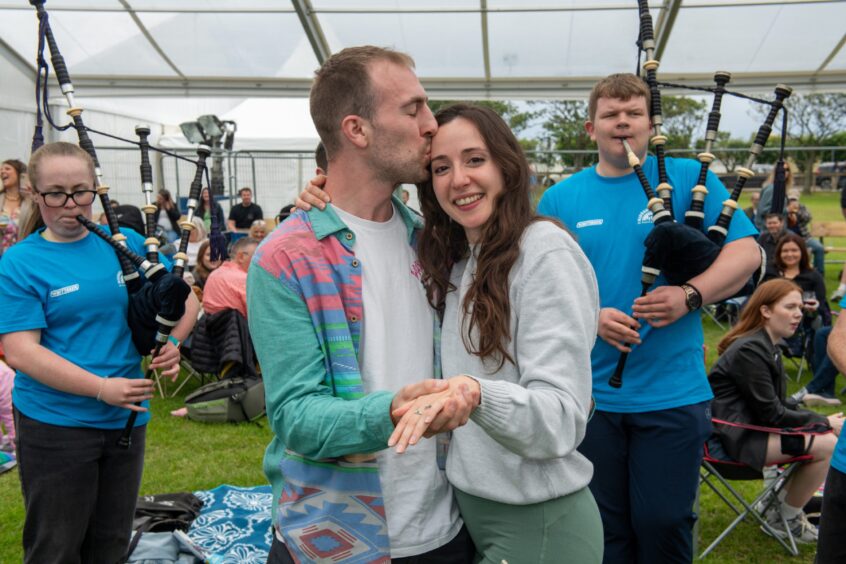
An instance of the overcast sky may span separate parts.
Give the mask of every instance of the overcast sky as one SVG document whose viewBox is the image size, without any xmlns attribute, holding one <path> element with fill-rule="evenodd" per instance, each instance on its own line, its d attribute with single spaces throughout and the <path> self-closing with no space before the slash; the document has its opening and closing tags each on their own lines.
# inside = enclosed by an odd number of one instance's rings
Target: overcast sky
<svg viewBox="0 0 846 564">
<path fill-rule="evenodd" d="M 260 137 L 317 137 L 308 110 L 308 101 L 303 99 L 253 99 L 245 101 L 220 117 L 236 121 L 238 125 L 238 135 L 249 138 Z M 722 109 L 721 131 L 731 131 L 733 137 L 746 138 L 757 129 L 761 118 L 753 115 L 749 105 L 745 100 L 727 97 L 724 101 Z M 700 136 L 704 134 L 705 121 L 703 120 Z M 529 130 L 528 136 L 541 133 Z M 709 108 L 711 100 L 706 100 Z"/>
<path fill-rule="evenodd" d="M 133 98 L 88 98 L 86 106 L 120 114 L 132 114 L 140 120 L 158 121 L 174 126 L 185 121 L 192 121 L 204 114 L 215 114 L 222 119 L 236 121 L 238 129 L 236 139 L 259 138 L 287 138 L 314 139 L 318 137 L 310 117 L 307 99 L 278 99 L 266 98 L 238 99 L 214 99 L 192 98 L 169 99 Z M 757 128 L 761 118 L 751 113 L 750 105 L 744 100 L 726 97 L 722 107 L 721 131 L 731 131 L 733 137 L 748 138 Z M 543 134 L 539 124 L 523 133 L 524 138 Z M 705 119 L 697 136 L 704 136 Z M 705 99 L 709 107 L 711 99 Z"/>
</svg>

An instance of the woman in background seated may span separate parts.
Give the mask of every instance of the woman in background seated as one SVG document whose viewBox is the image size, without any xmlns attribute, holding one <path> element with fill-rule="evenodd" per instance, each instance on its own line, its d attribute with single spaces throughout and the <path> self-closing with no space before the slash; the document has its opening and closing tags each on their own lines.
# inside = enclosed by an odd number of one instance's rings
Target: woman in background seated
<svg viewBox="0 0 846 564">
<path fill-rule="evenodd" d="M 158 191 L 156 202 L 157 208 L 154 214 L 155 222 L 164 232 L 168 242 L 175 242 L 179 237 L 180 231 L 179 222 L 181 214 L 169 191 L 163 188 Z"/>
<path fill-rule="evenodd" d="M 825 282 L 821 274 L 810 266 L 809 254 L 803 238 L 793 233 L 787 233 L 780 239 L 776 249 L 775 262 L 765 275 L 765 280 L 776 278 L 783 278 L 794 281 L 802 289 L 804 315 L 802 325 L 803 329 L 811 334 L 812 351 L 814 378 L 810 383 L 791 396 L 792 400 L 807 405 L 838 405 L 842 403 L 834 396 L 834 385 L 837 372 L 825 354 L 826 341 L 830 330 L 832 315 L 826 296 Z M 801 336 L 797 335 L 788 340 L 788 347 L 801 350 Z"/>
<path fill-rule="evenodd" d="M 211 256 L 210 241 L 207 239 L 201 243 L 197 255 L 197 262 L 193 272 L 195 283 L 201 290 L 204 286 L 206 281 L 210 273 L 216 269 L 221 265 L 222 261 L 212 261 Z"/>
<path fill-rule="evenodd" d="M 785 526 L 789 528 L 797 542 L 814 543 L 817 539 L 817 528 L 807 521 L 802 509 L 824 480 L 843 421 L 842 413 L 827 417 L 810 411 L 791 408 L 785 405 L 785 375 L 777 342 L 792 335 L 798 328 L 803 316 L 802 290 L 793 282 L 780 278 L 763 283 L 749 299 L 738 322 L 718 344 L 720 357 L 708 377 L 715 397 L 712 402 L 713 418 L 726 421 L 775 428 L 791 428 L 813 425 L 819 434 L 789 435 L 769 433 L 725 425 L 715 424 L 715 431 L 730 457 L 758 470 L 806 453 L 813 455 L 813 460 L 804 464 L 792 477 L 779 495 L 779 503 L 771 505 L 766 514 L 769 524 L 786 537 Z"/>
<path fill-rule="evenodd" d="M 189 241 L 186 253 L 188 256 L 188 265 L 190 269 L 197 266 L 199 252 L 203 243 L 207 241 L 208 237 L 204 222 L 200 217 L 194 217 L 192 220 L 194 227 L 191 231 L 189 237 Z"/>
<path fill-rule="evenodd" d="M 204 187 L 202 191 L 200 201 L 195 212 L 195 217 L 202 218 L 207 234 L 211 232 L 212 217 L 214 217 L 216 220 L 221 232 L 226 231 L 226 222 L 223 210 L 219 202 L 212 200 L 208 187 Z"/>
<path fill-rule="evenodd" d="M 254 239 L 260 242 L 266 237 L 267 233 L 267 223 L 262 219 L 258 219 L 253 221 L 249 230 L 249 237 Z"/>
<path fill-rule="evenodd" d="M 775 251 L 774 263 L 765 274 L 765 280 L 776 278 L 784 278 L 795 282 L 803 291 L 804 311 L 807 317 L 815 317 L 818 313 L 822 326 L 831 326 L 831 311 L 826 299 L 826 292 L 825 283 L 822 275 L 811 267 L 809 254 L 804 238 L 794 233 L 786 233 L 780 238 Z"/>
</svg>

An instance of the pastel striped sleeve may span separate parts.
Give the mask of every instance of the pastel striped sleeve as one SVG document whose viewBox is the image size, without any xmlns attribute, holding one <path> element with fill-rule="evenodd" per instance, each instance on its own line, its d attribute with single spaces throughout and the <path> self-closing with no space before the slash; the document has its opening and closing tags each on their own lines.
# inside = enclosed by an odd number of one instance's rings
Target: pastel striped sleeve
<svg viewBox="0 0 846 564">
<path fill-rule="evenodd" d="M 286 447 L 306 457 L 318 459 L 373 452 L 384 449 L 393 428 L 390 418 L 390 408 L 393 394 L 389 392 L 375 392 L 356 399 L 342 399 L 333 395 L 333 390 L 327 385 L 326 358 L 307 306 L 299 294 L 290 287 L 290 281 L 284 284 L 254 261 L 249 270 L 247 285 L 248 320 L 253 341 L 263 374 L 268 417 L 272 429 Z"/>
</svg>

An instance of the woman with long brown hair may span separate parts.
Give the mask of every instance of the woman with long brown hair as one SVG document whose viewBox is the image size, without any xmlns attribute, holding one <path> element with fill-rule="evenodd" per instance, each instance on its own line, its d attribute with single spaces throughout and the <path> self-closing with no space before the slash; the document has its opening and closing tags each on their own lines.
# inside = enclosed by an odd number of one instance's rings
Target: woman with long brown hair
<svg viewBox="0 0 846 564">
<path fill-rule="evenodd" d="M 776 278 L 783 278 L 793 281 L 802 289 L 805 300 L 805 308 L 806 313 L 820 314 L 823 325 L 831 325 L 831 313 L 826 300 L 826 291 L 824 278 L 820 273 L 811 267 L 809 253 L 805 240 L 797 234 L 788 232 L 783 235 L 776 246 L 773 262 L 765 274 L 765 280 Z"/>
<path fill-rule="evenodd" d="M 449 377 L 450 390 L 417 398 L 394 413 L 402 417 L 388 443 L 400 452 L 419 441 L 452 391 L 466 385 L 481 393 L 481 400 L 466 425 L 454 430 L 445 467 L 464 519 L 483 562 L 520 561 L 545 562 L 601 562 L 603 542 L 599 511 L 587 486 L 592 476 L 591 464 L 576 450 L 584 435 L 590 409 L 590 352 L 596 338 L 599 306 L 596 282 L 592 267 L 574 240 L 558 223 L 535 216 L 530 203 L 530 169 L 518 142 L 504 121 L 489 108 L 458 104 L 437 113 L 439 129 L 432 142 L 431 180 L 418 187 L 425 224 L 417 249 L 429 301 L 442 318 L 441 350 L 443 373 Z"/>
<path fill-rule="evenodd" d="M 195 213 L 195 217 L 202 218 L 207 233 L 211 233 L 212 217 L 214 217 L 221 231 L 226 231 L 226 223 L 224 213 L 221 205 L 211 195 L 208 187 L 204 187 L 201 193 L 201 197 L 197 209 Z"/>
<path fill-rule="evenodd" d="M 788 348 L 798 354 L 805 354 L 813 360 L 812 365 L 815 376 L 811 382 L 791 396 L 797 402 L 801 402 L 807 406 L 816 405 L 841 405 L 840 401 L 835 395 L 834 389 L 837 372 L 826 355 L 826 342 L 831 329 L 832 314 L 826 299 L 826 290 L 823 276 L 816 270 L 811 268 L 809 254 L 804 240 L 801 236 L 788 232 L 779 241 L 776 247 L 773 265 L 767 268 L 765 280 L 782 278 L 793 281 L 801 288 L 803 295 L 803 309 L 802 332 L 784 340 Z M 807 338 L 811 351 L 803 351 L 803 341 Z"/>
<path fill-rule="evenodd" d="M 777 342 L 795 333 L 802 319 L 802 291 L 794 282 L 782 278 L 764 282 L 750 298 L 744 308 L 739 321 L 719 343 L 718 350 L 721 355 L 709 374 L 709 382 L 713 391 L 712 412 L 715 419 L 772 428 L 791 428 L 812 426 L 824 434 L 785 435 L 718 424 L 714 428 L 729 456 L 754 468 L 760 469 L 806 453 L 814 457 L 795 473 L 779 495 L 779 503 L 771 504 L 766 517 L 776 531 L 782 531 L 786 537 L 785 527 L 789 528 L 798 542 L 816 543 L 817 529 L 807 521 L 802 508 L 824 480 L 843 421 L 842 413 L 827 417 L 810 411 L 792 408 L 785 404 L 786 379 Z M 830 428 L 834 433 L 825 433 Z"/>
<path fill-rule="evenodd" d="M 197 258 L 193 272 L 195 284 L 202 290 L 210 273 L 216 269 L 221 265 L 222 261 L 212 261 L 211 256 L 210 241 L 207 239 L 201 243 L 197 253 Z"/>
</svg>

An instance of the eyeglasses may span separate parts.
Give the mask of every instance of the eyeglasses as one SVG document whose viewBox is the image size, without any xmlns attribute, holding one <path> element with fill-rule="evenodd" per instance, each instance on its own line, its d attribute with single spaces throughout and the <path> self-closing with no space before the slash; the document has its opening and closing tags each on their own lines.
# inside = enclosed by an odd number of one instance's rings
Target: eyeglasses
<svg viewBox="0 0 846 564">
<path fill-rule="evenodd" d="M 56 208 L 65 206 L 69 198 L 73 199 L 74 203 L 78 206 L 84 206 L 91 205 L 95 198 L 97 192 L 94 190 L 81 190 L 71 193 L 61 191 L 40 193 L 47 207 Z"/>
</svg>

